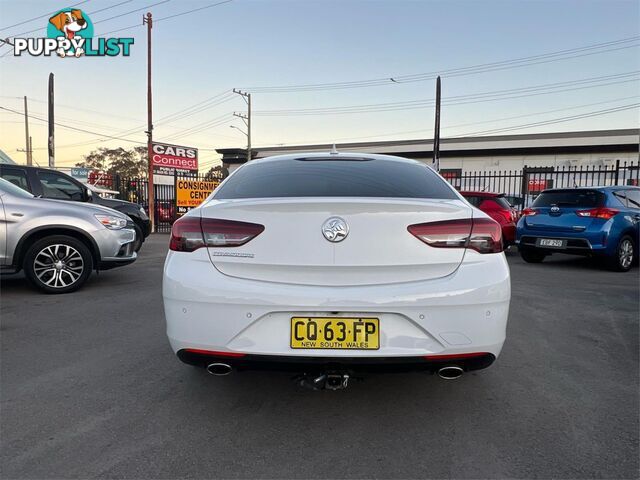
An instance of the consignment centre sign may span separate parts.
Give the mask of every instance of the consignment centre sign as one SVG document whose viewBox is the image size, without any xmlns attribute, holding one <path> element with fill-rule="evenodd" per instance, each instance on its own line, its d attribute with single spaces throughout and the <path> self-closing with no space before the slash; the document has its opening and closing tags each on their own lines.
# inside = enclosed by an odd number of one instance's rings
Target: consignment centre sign
<svg viewBox="0 0 640 480">
<path fill-rule="evenodd" d="M 177 212 L 180 216 L 185 213 L 191 208 L 197 207 L 199 205 L 205 200 L 218 185 L 219 181 L 205 181 L 182 179 L 176 181 L 176 202 Z"/>
</svg>

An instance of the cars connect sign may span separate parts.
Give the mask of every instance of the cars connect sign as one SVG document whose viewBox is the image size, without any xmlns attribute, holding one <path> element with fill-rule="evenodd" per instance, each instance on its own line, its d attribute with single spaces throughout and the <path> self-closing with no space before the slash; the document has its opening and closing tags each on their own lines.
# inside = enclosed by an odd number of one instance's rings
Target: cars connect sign
<svg viewBox="0 0 640 480">
<path fill-rule="evenodd" d="M 152 142 L 152 162 L 154 170 L 154 174 L 163 175 L 170 175 L 193 176 L 197 175 L 198 169 L 198 150 L 195 148 Z"/>
</svg>

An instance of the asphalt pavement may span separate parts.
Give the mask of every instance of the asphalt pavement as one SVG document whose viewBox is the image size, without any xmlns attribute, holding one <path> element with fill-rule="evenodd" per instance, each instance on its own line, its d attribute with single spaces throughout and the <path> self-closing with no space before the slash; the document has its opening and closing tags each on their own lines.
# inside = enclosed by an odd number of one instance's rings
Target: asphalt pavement
<svg viewBox="0 0 640 480">
<path fill-rule="evenodd" d="M 0 283 L 0 401 L 1 478 L 15 478 L 479 478 L 639 478 L 639 272 L 615 273 L 603 270 L 584 258 L 555 256 L 539 265 L 524 264 L 515 253 L 508 254 L 512 275 L 512 303 L 506 343 L 500 358 L 489 368 L 449 382 L 426 374 L 377 375 L 351 385 L 347 390 L 314 392 L 295 387 L 287 374 L 248 372 L 217 378 L 177 361 L 166 340 L 161 294 L 162 264 L 169 238 L 158 234 L 147 240 L 135 265 L 94 275 L 84 289 L 71 295 L 47 296 L 31 290 L 21 275 L 5 276 Z"/>
</svg>

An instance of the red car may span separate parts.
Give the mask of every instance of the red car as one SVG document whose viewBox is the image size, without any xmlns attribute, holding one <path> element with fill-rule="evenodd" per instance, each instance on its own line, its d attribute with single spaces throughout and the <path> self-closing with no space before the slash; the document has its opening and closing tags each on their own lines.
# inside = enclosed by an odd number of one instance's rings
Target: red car
<svg viewBox="0 0 640 480">
<path fill-rule="evenodd" d="M 518 215 L 516 209 L 510 205 L 508 201 L 504 198 L 505 194 L 501 194 L 486 192 L 481 192 L 461 191 L 460 193 L 474 206 L 487 214 L 501 225 L 505 247 L 515 243 L 516 223 L 518 219 Z"/>
<path fill-rule="evenodd" d="M 172 223 L 175 219 L 175 208 L 172 202 L 158 202 L 157 207 L 157 218 L 159 222 Z"/>
</svg>

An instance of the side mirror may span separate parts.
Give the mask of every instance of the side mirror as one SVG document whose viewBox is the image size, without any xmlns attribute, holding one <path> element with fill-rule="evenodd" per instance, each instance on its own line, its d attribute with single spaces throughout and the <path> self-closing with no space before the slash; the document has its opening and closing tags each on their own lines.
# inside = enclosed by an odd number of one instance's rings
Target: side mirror
<svg viewBox="0 0 640 480">
<path fill-rule="evenodd" d="M 93 192 L 89 189 L 88 188 L 84 191 L 86 192 L 86 197 L 87 201 L 91 201 L 93 197 Z"/>
</svg>

